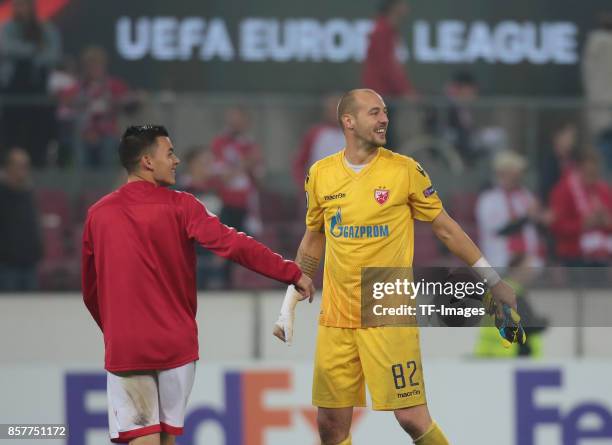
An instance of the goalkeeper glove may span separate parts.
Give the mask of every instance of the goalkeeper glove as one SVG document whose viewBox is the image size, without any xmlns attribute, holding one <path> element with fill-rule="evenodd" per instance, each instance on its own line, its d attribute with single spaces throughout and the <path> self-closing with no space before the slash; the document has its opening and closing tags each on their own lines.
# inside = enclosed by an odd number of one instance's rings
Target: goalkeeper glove
<svg viewBox="0 0 612 445">
<path fill-rule="evenodd" d="M 525 344 L 527 337 L 521 323 L 521 318 L 517 311 L 506 304 L 502 304 L 501 315 L 498 311 L 498 304 L 494 299 L 490 291 L 484 295 L 483 302 L 487 314 L 495 316 L 495 324 L 502 338 L 502 344 L 505 349 L 510 348 L 513 343 Z"/>
<path fill-rule="evenodd" d="M 276 337 L 285 342 L 290 346 L 292 344 L 293 334 L 293 328 L 295 316 L 295 308 L 299 300 L 300 295 L 292 284 L 287 289 L 282 305 L 279 317 L 275 324 L 273 333 Z"/>
</svg>

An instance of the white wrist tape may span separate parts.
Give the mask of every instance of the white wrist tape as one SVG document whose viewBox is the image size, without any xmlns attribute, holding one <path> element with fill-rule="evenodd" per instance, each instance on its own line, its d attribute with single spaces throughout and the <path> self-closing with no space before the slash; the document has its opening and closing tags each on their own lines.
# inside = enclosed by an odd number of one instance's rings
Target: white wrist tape
<svg viewBox="0 0 612 445">
<path fill-rule="evenodd" d="M 298 296 L 299 294 L 293 285 L 289 285 L 286 292 L 281 308 L 281 316 L 293 313 L 298 302 Z"/>
<path fill-rule="evenodd" d="M 472 266 L 477 274 L 485 281 L 486 281 L 488 286 L 492 287 L 501 281 L 501 277 L 499 275 L 492 267 L 486 259 L 482 255 Z"/>
<path fill-rule="evenodd" d="M 295 309 L 298 302 L 299 294 L 293 285 L 289 285 L 282 305 L 279 317 L 275 324 L 277 327 L 281 328 L 284 334 L 284 340 L 289 347 L 292 343 L 293 337 L 293 327 L 295 315 Z"/>
</svg>

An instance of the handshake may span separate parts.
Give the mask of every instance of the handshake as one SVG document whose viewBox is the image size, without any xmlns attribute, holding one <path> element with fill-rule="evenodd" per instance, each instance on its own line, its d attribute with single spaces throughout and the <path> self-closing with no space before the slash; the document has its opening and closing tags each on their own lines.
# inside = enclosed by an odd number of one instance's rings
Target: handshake
<svg viewBox="0 0 612 445">
<path fill-rule="evenodd" d="M 279 317 L 274 326 L 273 335 L 290 346 L 292 342 L 293 334 L 293 327 L 295 316 L 295 308 L 298 302 L 307 299 L 312 302 L 314 297 L 315 289 L 311 279 L 307 276 L 303 274 L 298 282 L 294 285 L 290 285 L 287 290 L 284 298 Z"/>
</svg>

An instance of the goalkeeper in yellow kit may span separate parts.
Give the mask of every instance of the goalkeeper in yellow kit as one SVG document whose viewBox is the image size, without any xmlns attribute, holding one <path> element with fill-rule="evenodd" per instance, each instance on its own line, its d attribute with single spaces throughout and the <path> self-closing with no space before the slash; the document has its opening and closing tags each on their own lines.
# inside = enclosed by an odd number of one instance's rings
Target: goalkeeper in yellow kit
<svg viewBox="0 0 612 445">
<path fill-rule="evenodd" d="M 432 418 L 427 408 L 417 327 L 361 327 L 361 267 L 411 267 L 413 257 L 414 239 L 413 219 L 430 222 L 435 235 L 457 256 L 487 278 L 495 301 L 516 308 L 515 293 L 489 266 L 480 251 L 460 227 L 444 210 L 427 174 L 415 160 L 384 149 L 389 121 L 384 100 L 374 90 L 360 89 L 350 91 L 343 96 L 338 105 L 338 120 L 344 132 L 346 144 L 343 150 L 312 165 L 305 182 L 308 206 L 305 233 L 297 253 L 297 261 L 304 273 L 314 276 L 325 249 L 324 280 L 314 367 L 313 404 L 318 407 L 318 427 L 323 445 L 351 445 L 350 430 L 353 406 L 365 406 L 365 384 L 369 389 L 375 410 L 392 410 L 399 423 L 418 445 L 441 445 L 450 443 Z M 303 298 L 289 287 L 274 334 L 284 341 L 291 342 L 295 302 Z"/>
</svg>

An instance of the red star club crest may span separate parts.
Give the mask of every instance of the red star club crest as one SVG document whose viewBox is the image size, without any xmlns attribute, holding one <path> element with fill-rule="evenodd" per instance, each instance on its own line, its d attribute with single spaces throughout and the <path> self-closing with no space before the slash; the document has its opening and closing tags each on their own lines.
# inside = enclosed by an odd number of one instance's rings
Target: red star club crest
<svg viewBox="0 0 612 445">
<path fill-rule="evenodd" d="M 381 205 L 382 205 L 388 200 L 389 194 L 389 190 L 385 189 L 375 189 L 374 192 L 374 197 L 377 202 Z"/>
</svg>

